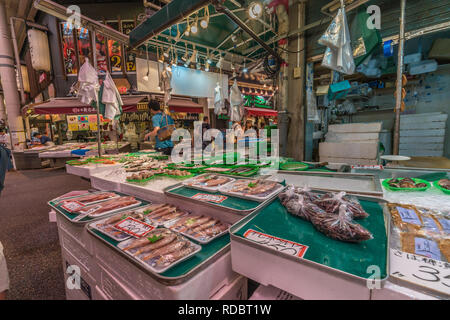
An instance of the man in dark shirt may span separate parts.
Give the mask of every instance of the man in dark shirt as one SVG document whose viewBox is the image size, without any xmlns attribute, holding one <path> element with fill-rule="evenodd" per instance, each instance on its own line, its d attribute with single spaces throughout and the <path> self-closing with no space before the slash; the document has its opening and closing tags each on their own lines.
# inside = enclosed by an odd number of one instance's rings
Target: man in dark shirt
<svg viewBox="0 0 450 320">
<path fill-rule="evenodd" d="M 48 142 L 51 142 L 52 141 L 48 136 L 40 134 L 41 133 L 35 132 L 37 133 L 34 133 L 33 137 L 38 140 L 39 140 L 40 144 L 44 145 Z"/>
</svg>

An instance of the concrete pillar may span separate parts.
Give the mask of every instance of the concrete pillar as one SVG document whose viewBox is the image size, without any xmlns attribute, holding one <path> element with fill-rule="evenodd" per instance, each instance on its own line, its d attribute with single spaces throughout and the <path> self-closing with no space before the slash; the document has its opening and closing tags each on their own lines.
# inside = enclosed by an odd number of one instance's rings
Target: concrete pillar
<svg viewBox="0 0 450 320">
<path fill-rule="evenodd" d="M 20 108 L 21 108 L 19 93 L 17 85 L 16 74 L 14 63 L 14 59 L 9 27 L 6 16 L 6 9 L 4 1 L 0 1 L 0 77 L 4 94 L 8 119 L 8 126 L 10 130 L 13 145 L 12 150 L 23 150 L 25 147 L 25 132 Z"/>
</svg>

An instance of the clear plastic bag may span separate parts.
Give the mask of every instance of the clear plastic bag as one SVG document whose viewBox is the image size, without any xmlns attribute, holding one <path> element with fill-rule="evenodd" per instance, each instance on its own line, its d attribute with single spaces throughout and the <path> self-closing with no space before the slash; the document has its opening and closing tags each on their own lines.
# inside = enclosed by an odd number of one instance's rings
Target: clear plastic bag
<svg viewBox="0 0 450 320">
<path fill-rule="evenodd" d="M 329 26 L 325 32 L 318 41 L 318 43 L 324 46 L 334 49 L 338 49 L 341 47 L 342 35 L 343 20 L 342 9 L 339 9 L 338 13 Z"/>
<path fill-rule="evenodd" d="M 350 75 L 354 73 L 355 69 L 355 65 L 351 43 L 350 34 L 344 7 L 338 11 L 337 16 L 330 26 L 333 33 L 328 33 L 328 31 L 320 38 L 319 43 L 327 46 L 322 63 L 323 66 L 342 73 Z M 340 24 L 340 26 L 333 26 L 334 22 Z M 339 35 L 336 35 L 334 32 L 339 30 Z"/>
<path fill-rule="evenodd" d="M 373 235 L 368 230 L 356 223 L 352 222 L 351 214 L 345 204 L 341 204 L 338 210 L 339 212 L 338 216 L 337 214 L 325 212 L 326 213 L 321 212 L 311 216 L 311 221 L 316 229 L 328 237 L 338 240 L 348 242 L 360 242 L 373 239 Z"/>
<path fill-rule="evenodd" d="M 298 195 L 298 197 L 291 198 L 285 205 L 288 212 L 303 219 L 307 221 L 311 221 L 312 217 L 316 215 L 323 215 L 327 213 L 308 199 L 302 195 Z"/>
<path fill-rule="evenodd" d="M 341 206 L 345 205 L 352 219 L 363 219 L 368 217 L 369 215 L 362 207 L 357 198 L 352 196 L 346 196 L 345 192 L 336 193 L 328 193 L 313 202 L 317 205 L 329 213 L 338 213 Z"/>
</svg>

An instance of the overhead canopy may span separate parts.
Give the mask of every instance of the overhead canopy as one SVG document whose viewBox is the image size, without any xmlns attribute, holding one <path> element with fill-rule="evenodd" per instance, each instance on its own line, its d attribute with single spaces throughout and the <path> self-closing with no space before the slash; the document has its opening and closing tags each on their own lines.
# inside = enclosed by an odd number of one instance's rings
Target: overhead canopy
<svg viewBox="0 0 450 320">
<path fill-rule="evenodd" d="M 45 102 L 39 104 L 35 104 L 28 106 L 28 109 L 31 109 L 34 114 L 44 115 L 47 114 L 65 114 L 69 115 L 86 114 L 96 114 L 96 109 L 89 105 L 80 102 L 79 99 L 74 97 L 75 98 L 53 98 Z M 148 97 L 146 96 L 123 96 L 122 99 L 123 103 L 124 103 L 122 108 L 124 112 L 133 112 L 137 111 L 137 107 L 138 103 Z"/>
<path fill-rule="evenodd" d="M 187 47 L 191 54 L 194 46 L 200 56 L 206 58 L 209 52 L 213 57 L 212 61 L 217 62 L 220 54 L 227 61 L 233 61 L 241 64 L 245 61 L 249 64 L 265 54 L 265 50 L 249 35 L 245 32 L 232 20 L 214 7 L 209 0 L 173 0 L 130 32 L 130 47 L 136 49 L 144 49 L 143 44 L 149 44 L 149 50 L 155 52 L 157 46 L 162 47 L 166 50 L 172 48 L 177 51 L 179 57 L 183 57 Z M 226 1 L 222 4 L 239 19 L 251 30 L 258 35 L 261 40 L 270 45 L 274 43 L 278 36 L 275 32 L 275 26 L 271 21 L 268 14 L 258 19 L 250 19 L 247 10 L 249 6 L 254 0 L 241 0 L 239 1 Z M 208 7 L 210 18 L 207 30 L 198 26 L 198 33 L 185 34 L 188 24 L 192 26 L 198 18 L 198 24 L 206 15 L 204 7 Z M 179 30 L 179 38 L 176 37 Z"/>
<path fill-rule="evenodd" d="M 134 48 L 142 44 L 147 40 L 160 33 L 171 26 L 210 2 L 210 0 L 173 0 L 153 15 L 138 26 L 129 34 L 130 38 L 130 46 Z"/>
<path fill-rule="evenodd" d="M 278 112 L 277 111 L 263 108 L 252 108 L 246 107 L 245 109 L 248 115 L 259 116 L 272 116 L 276 117 L 278 114 Z"/>
<path fill-rule="evenodd" d="M 200 114 L 203 113 L 203 107 L 200 105 L 196 103 L 191 100 L 185 99 L 171 99 L 168 103 L 169 109 L 171 112 L 192 113 L 196 113 Z"/>
</svg>

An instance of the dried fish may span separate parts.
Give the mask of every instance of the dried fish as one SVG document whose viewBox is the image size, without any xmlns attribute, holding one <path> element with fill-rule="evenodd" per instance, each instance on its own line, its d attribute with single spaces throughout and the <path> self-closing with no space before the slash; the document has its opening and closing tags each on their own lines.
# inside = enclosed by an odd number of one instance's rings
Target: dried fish
<svg viewBox="0 0 450 320">
<path fill-rule="evenodd" d="M 195 251 L 195 247 L 193 246 L 188 246 L 181 250 L 168 254 L 161 256 L 154 264 L 159 267 L 160 266 L 166 266 L 179 260 Z"/>
<path fill-rule="evenodd" d="M 354 197 L 346 196 L 346 192 L 341 192 L 337 194 L 333 193 L 328 193 L 319 198 L 314 201 L 314 203 L 327 212 L 332 213 L 339 213 L 339 209 L 341 205 L 345 204 L 347 209 L 351 214 L 353 219 L 361 219 L 366 218 L 370 215 L 363 209 L 358 200 Z"/>
<path fill-rule="evenodd" d="M 186 241 L 176 241 L 174 242 L 173 242 L 168 245 L 154 251 L 148 255 L 142 258 L 144 261 L 157 257 L 164 255 L 180 250 L 184 247 L 190 243 Z"/>
<path fill-rule="evenodd" d="M 345 204 L 340 206 L 338 215 L 331 213 L 318 213 L 312 216 L 311 217 L 311 221 L 316 229 L 325 235 L 331 238 L 342 241 L 351 242 L 360 242 L 369 240 L 373 238 L 372 234 L 366 229 L 360 225 L 352 222 L 351 217 Z"/>
<path fill-rule="evenodd" d="M 152 243 L 143 247 L 136 251 L 134 255 L 140 255 L 140 254 L 149 252 L 153 250 L 161 248 L 165 246 L 174 241 L 177 237 L 174 233 L 169 233 L 154 243 Z"/>
</svg>

